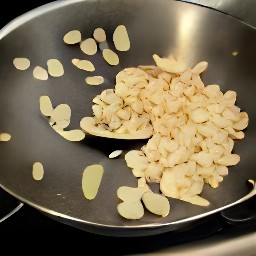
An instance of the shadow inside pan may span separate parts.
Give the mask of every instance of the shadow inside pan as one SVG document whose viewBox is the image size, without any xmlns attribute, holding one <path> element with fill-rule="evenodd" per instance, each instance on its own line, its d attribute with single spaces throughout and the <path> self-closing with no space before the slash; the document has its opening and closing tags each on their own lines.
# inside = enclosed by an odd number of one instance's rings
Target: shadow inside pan
<svg viewBox="0 0 256 256">
<path fill-rule="evenodd" d="M 255 117 L 256 75 L 254 63 L 256 56 L 256 35 L 255 30 L 230 17 L 214 11 L 184 3 L 180 3 L 164 0 L 157 1 L 143 0 L 95 1 L 66 1 L 41 9 L 42 13 L 21 25 L 6 35 L 0 42 L 0 101 L 1 117 L 0 130 L 12 133 L 12 140 L 8 143 L 0 143 L 1 170 L 0 175 L 0 183 L 3 188 L 19 199 L 47 213 L 80 220 L 81 227 L 88 231 L 88 225 L 101 227 L 99 233 L 104 234 L 107 228 L 115 233 L 120 227 L 131 233 L 145 225 L 153 225 L 151 229 L 145 229 L 133 235 L 150 234 L 151 230 L 168 231 L 168 226 L 161 230 L 161 225 L 200 214 L 233 202 L 248 193 L 249 189 L 245 181 L 253 176 L 256 165 L 254 151 L 256 136 Z M 205 84 L 219 84 L 222 91 L 235 90 L 238 95 L 237 105 L 249 114 L 250 122 L 245 134 L 245 139 L 235 144 L 235 150 L 242 158 L 238 165 L 229 169 L 229 174 L 216 190 L 206 185 L 202 195 L 210 201 L 211 206 L 204 208 L 170 198 L 171 212 L 166 218 L 161 218 L 148 213 L 140 220 L 136 221 L 125 220 L 118 215 L 116 208 L 119 201 L 116 195 L 117 188 L 121 186 L 137 186 L 137 180 L 126 165 L 123 157 L 110 160 L 107 155 L 115 149 L 123 149 L 124 153 L 131 149 L 139 149 L 147 141 L 124 141 L 98 138 L 87 136 L 83 142 L 72 143 L 65 140 L 49 127 L 39 110 L 39 97 L 48 94 L 55 106 L 61 103 L 66 103 L 71 107 L 72 115 L 70 128 L 78 128 L 82 117 L 92 115 L 91 105 L 92 99 L 104 89 L 114 87 L 115 75 L 125 67 L 153 64 L 152 56 L 153 52 L 162 56 L 171 54 L 182 59 L 189 67 L 202 60 L 209 61 L 209 67 L 202 77 Z M 122 23 L 127 27 L 131 42 L 131 50 L 120 53 L 120 65 L 113 67 L 106 65 L 99 51 L 96 56 L 84 56 L 78 45 L 70 46 L 63 43 L 63 35 L 74 29 L 80 30 L 84 39 L 91 36 L 95 28 L 101 27 L 106 30 L 109 45 L 113 50 L 112 37 L 114 29 Z M 103 165 L 105 174 L 98 194 L 94 201 L 87 201 L 84 197 L 81 187 L 82 174 L 85 167 L 95 163 Z M 50 78 L 46 82 L 33 79 L 32 71 L 35 66 L 46 67 L 46 61 L 51 58 L 57 58 L 64 64 L 65 75 L 60 78 Z M 87 87 L 84 80 L 89 74 L 74 67 L 70 61 L 75 58 L 92 60 L 96 68 L 94 75 L 101 75 L 107 79 L 103 86 Z M 33 180 L 31 172 L 33 163 L 37 161 L 42 162 L 45 169 L 44 179 L 40 182 Z M 16 57 L 28 57 L 32 63 L 30 69 L 22 72 L 13 67 L 12 60 Z M 72 225 L 77 226 L 74 220 L 66 220 Z M 232 51 L 238 51 L 238 55 L 234 57 Z"/>
</svg>

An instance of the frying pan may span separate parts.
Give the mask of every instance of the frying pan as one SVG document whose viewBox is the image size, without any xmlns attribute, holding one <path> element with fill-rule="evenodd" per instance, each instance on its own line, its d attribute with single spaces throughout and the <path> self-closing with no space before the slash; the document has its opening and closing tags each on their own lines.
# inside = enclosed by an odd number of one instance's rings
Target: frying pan
<svg viewBox="0 0 256 256">
<path fill-rule="evenodd" d="M 255 29 L 231 17 L 215 11 L 184 3 L 167 0 L 116 0 L 67 0 L 48 4 L 19 17 L 3 28 L 0 33 L 0 89 L 0 101 L 1 117 L 0 130 L 12 133 L 12 141 L 0 144 L 1 169 L 0 176 L 0 186 L 6 191 L 22 202 L 61 222 L 98 234 L 116 236 L 142 236 L 158 234 L 179 229 L 207 216 L 243 201 L 254 195 L 255 191 L 249 194 L 251 188 L 246 181 L 255 177 L 256 164 L 254 151 L 256 138 L 255 118 L 256 76 L 255 68 L 256 50 L 256 34 Z M 235 143 L 235 152 L 242 156 L 239 164 L 229 169 L 229 174 L 216 190 L 206 185 L 202 195 L 212 203 L 209 207 L 200 207 L 170 198 L 171 212 L 167 217 L 161 218 L 147 212 L 141 220 L 135 221 L 127 220 L 118 215 L 116 208 L 119 201 L 116 195 L 117 188 L 121 186 L 137 186 L 137 180 L 126 165 L 123 156 L 116 159 L 109 159 L 108 154 L 117 149 L 122 149 L 124 153 L 132 149 L 138 149 L 145 144 L 147 140 L 137 141 L 124 141 L 87 136 L 82 142 L 74 143 L 65 140 L 53 131 L 41 115 L 39 109 L 39 97 L 48 94 L 55 106 L 62 103 L 68 104 L 72 110 L 72 115 L 70 129 L 78 128 L 82 117 L 92 115 L 91 104 L 94 97 L 106 88 L 113 88 L 116 74 L 125 67 L 153 64 L 152 56 L 153 52 L 165 57 L 171 53 L 176 57 L 183 60 L 186 65 L 191 66 L 202 60 L 208 61 L 209 67 L 202 77 L 205 84 L 219 84 L 222 91 L 235 90 L 238 94 L 237 105 L 249 115 L 250 121 L 243 140 Z M 95 56 L 86 56 L 80 51 L 79 46 L 68 46 L 63 43 L 63 35 L 74 29 L 80 30 L 84 38 L 90 37 L 95 28 L 101 27 L 105 29 L 110 47 L 114 49 L 111 37 L 115 27 L 123 23 L 127 28 L 131 42 L 131 49 L 127 52 L 119 53 L 121 63 L 115 67 L 111 67 L 106 64 L 99 53 Z M 105 170 L 99 192 L 93 201 L 86 200 L 82 192 L 81 183 L 84 168 L 95 163 L 102 164 Z M 32 67 L 39 65 L 46 68 L 46 61 L 51 58 L 57 58 L 64 64 L 65 73 L 63 77 L 40 81 L 32 77 Z M 96 87 L 85 86 L 84 79 L 88 73 L 75 69 L 70 60 L 74 58 L 92 60 L 96 67 L 95 75 L 101 75 L 106 78 L 103 85 Z M 31 60 L 31 69 L 21 72 L 13 67 L 12 60 L 16 57 L 27 57 Z M 45 175 L 42 181 L 36 182 L 32 177 L 32 164 L 37 161 L 42 162 L 45 169 Z M 232 54 L 233 50 L 239 52 L 235 58 Z M 153 185 L 152 189 L 158 192 L 158 186 Z"/>
</svg>

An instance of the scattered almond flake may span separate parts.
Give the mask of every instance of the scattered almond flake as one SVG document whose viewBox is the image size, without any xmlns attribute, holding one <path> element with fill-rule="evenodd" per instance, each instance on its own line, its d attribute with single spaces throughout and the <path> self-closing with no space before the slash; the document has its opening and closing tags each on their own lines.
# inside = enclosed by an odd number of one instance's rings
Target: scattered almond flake
<svg viewBox="0 0 256 256">
<path fill-rule="evenodd" d="M 61 104 L 57 106 L 54 110 L 51 116 L 51 120 L 52 122 L 56 122 L 58 124 L 59 121 L 61 121 L 65 120 L 70 121 L 71 115 L 71 107 L 70 109 L 69 105 L 65 104 Z"/>
<path fill-rule="evenodd" d="M 232 54 L 234 57 L 238 55 L 238 51 L 233 51 Z"/>
<path fill-rule="evenodd" d="M 1 133 L 0 136 L 0 141 L 3 142 L 7 142 L 11 140 L 11 135 L 8 133 Z"/>
<path fill-rule="evenodd" d="M 108 49 L 109 47 L 107 41 L 106 41 L 99 43 L 99 48 L 102 52 L 104 49 Z"/>
<path fill-rule="evenodd" d="M 157 215 L 159 215 L 163 217 L 165 217 L 169 214 L 170 210 L 170 204 L 168 200 L 165 196 L 158 194 L 151 192 L 153 191 L 149 191 L 145 193 L 144 193 L 142 197 L 142 200 L 146 208 L 151 212 Z"/>
<path fill-rule="evenodd" d="M 43 163 L 37 162 L 36 161 L 33 165 L 32 174 L 33 178 L 37 181 L 39 181 L 43 179 L 44 173 L 44 168 L 42 164 Z"/>
<path fill-rule="evenodd" d="M 127 219 L 134 220 L 140 219 L 143 217 L 144 213 L 144 209 L 142 203 L 139 201 L 135 201 L 129 202 L 131 201 L 126 201 L 119 204 L 118 203 L 117 209 L 119 214 L 123 217 Z"/>
<path fill-rule="evenodd" d="M 127 201 L 132 202 L 141 200 L 142 196 L 147 192 L 151 190 L 146 186 L 134 188 L 132 187 L 123 186 L 118 188 L 117 193 L 118 198 L 122 200 L 123 201 Z"/>
<path fill-rule="evenodd" d="M 55 59 L 49 59 L 47 62 L 48 69 L 48 73 L 53 77 L 60 77 L 64 75 L 64 70 L 63 66 L 59 60 Z"/>
<path fill-rule="evenodd" d="M 110 159 L 115 158 L 121 155 L 122 154 L 122 150 L 116 150 L 112 152 L 109 156 L 109 158 L 112 158 Z"/>
<path fill-rule="evenodd" d="M 109 49 L 105 49 L 102 51 L 103 57 L 106 61 L 109 64 L 115 66 L 113 65 L 118 65 L 119 63 L 119 58 L 117 54 L 111 50 Z"/>
<path fill-rule="evenodd" d="M 97 50 L 97 46 L 96 42 L 93 38 L 89 38 L 85 40 L 80 44 L 80 48 L 85 54 L 89 55 L 93 55 L 96 54 Z"/>
<path fill-rule="evenodd" d="M 100 28 L 96 28 L 94 31 L 93 36 L 95 40 L 99 43 L 101 43 L 105 41 L 106 41 L 106 34 L 104 30 L 105 29 Z"/>
<path fill-rule="evenodd" d="M 39 101 L 40 103 L 40 110 L 43 115 L 49 117 L 52 115 L 54 110 L 50 99 L 48 96 L 41 96 Z"/>
<path fill-rule="evenodd" d="M 99 85 L 103 83 L 104 82 L 104 78 L 101 76 L 88 76 L 90 77 L 86 77 L 85 82 L 89 85 Z"/>
<path fill-rule="evenodd" d="M 74 130 L 64 131 L 58 128 L 54 130 L 58 133 L 64 138 L 69 141 L 76 142 L 83 140 L 85 137 L 85 133 L 82 131 L 78 129 Z"/>
<path fill-rule="evenodd" d="M 36 66 L 33 71 L 33 74 L 34 78 L 38 79 L 39 80 L 48 80 L 48 75 L 47 71 L 43 68 L 39 66 Z"/>
<path fill-rule="evenodd" d="M 13 61 L 13 65 L 14 65 L 16 69 L 21 70 L 23 71 L 28 69 L 30 66 L 30 60 L 26 58 L 15 58 Z"/>
<path fill-rule="evenodd" d="M 76 66 L 79 61 L 79 59 L 75 58 L 73 59 L 71 60 L 73 61 L 71 61 L 73 65 L 75 65 Z"/>
<path fill-rule="evenodd" d="M 85 197 L 89 200 L 93 200 L 96 196 L 98 192 L 102 179 L 102 178 L 104 171 L 103 166 L 96 164 L 86 167 L 83 173 L 82 182 L 82 189 Z"/>
<path fill-rule="evenodd" d="M 197 195 L 195 196 L 187 197 L 183 196 L 185 197 L 181 197 L 181 200 L 188 202 L 192 204 L 198 205 L 201 206 L 208 206 L 210 205 L 209 201 Z"/>
<path fill-rule="evenodd" d="M 91 72 L 95 71 L 95 67 L 94 67 L 93 63 L 87 60 L 78 60 L 77 62 L 76 60 L 74 65 L 80 69 L 83 70 L 90 72 Z"/>
<path fill-rule="evenodd" d="M 77 30 L 74 30 L 70 31 L 66 34 L 65 35 L 63 38 L 64 42 L 67 44 L 75 44 L 80 42 L 81 40 L 81 32 Z"/>
<path fill-rule="evenodd" d="M 113 34 L 113 41 L 115 46 L 117 50 L 122 51 L 128 51 L 130 48 L 130 41 L 126 27 L 123 25 L 119 25 L 115 30 Z"/>
</svg>

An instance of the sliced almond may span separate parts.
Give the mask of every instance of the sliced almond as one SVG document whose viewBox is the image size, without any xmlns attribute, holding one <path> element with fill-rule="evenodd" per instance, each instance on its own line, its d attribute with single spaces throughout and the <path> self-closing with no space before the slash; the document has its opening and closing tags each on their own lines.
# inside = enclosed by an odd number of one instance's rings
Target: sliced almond
<svg viewBox="0 0 256 256">
<path fill-rule="evenodd" d="M 75 142 L 83 140 L 85 137 L 85 133 L 82 131 L 78 129 L 75 130 L 65 131 L 59 129 L 59 125 L 57 130 L 56 128 L 56 132 L 58 133 L 64 138 L 69 141 Z"/>
<path fill-rule="evenodd" d="M 38 79 L 39 80 L 48 80 L 48 75 L 47 71 L 43 68 L 39 66 L 36 66 L 33 71 L 33 74 L 34 78 Z"/>
<path fill-rule="evenodd" d="M 40 100 L 40 109 L 41 113 L 45 116 L 49 116 L 48 117 L 52 115 L 54 110 L 50 99 L 48 96 L 41 96 L 39 102 Z"/>
<path fill-rule="evenodd" d="M 75 61 L 75 64 L 73 63 L 75 66 L 82 70 L 88 71 L 91 72 L 95 71 L 95 67 L 94 67 L 93 63 L 87 60 L 77 60 L 79 61 Z"/>
<path fill-rule="evenodd" d="M 144 209 L 142 203 L 139 201 L 130 202 L 126 201 L 128 202 L 123 202 L 118 205 L 117 208 L 119 214 L 123 217 L 127 219 L 136 220 L 136 219 L 140 219 L 143 217 L 144 213 Z"/>
<path fill-rule="evenodd" d="M 0 141 L 5 142 L 7 142 L 11 140 L 11 135 L 8 133 L 1 133 L 0 136 Z"/>
<path fill-rule="evenodd" d="M 141 200 L 142 196 L 148 191 L 149 191 L 149 188 L 145 186 L 141 187 L 139 187 L 135 188 L 126 186 L 123 186 L 118 188 L 117 193 L 118 198 L 124 201 L 127 201 L 132 202 Z"/>
<path fill-rule="evenodd" d="M 97 50 L 97 46 L 96 42 L 93 38 L 89 38 L 85 40 L 80 44 L 80 48 L 85 54 L 89 55 L 93 55 L 96 54 Z"/>
<path fill-rule="evenodd" d="M 109 49 L 105 49 L 102 51 L 103 57 L 106 61 L 109 64 L 115 66 L 113 65 L 118 65 L 119 63 L 119 58 L 117 54 L 111 50 Z"/>
<path fill-rule="evenodd" d="M 188 197 L 181 197 L 180 199 L 184 201 L 189 202 L 189 203 L 201 206 L 208 206 L 210 204 L 209 201 L 197 195 L 196 196 Z"/>
<path fill-rule="evenodd" d="M 85 82 L 89 85 L 99 85 L 103 83 L 104 83 L 104 78 L 101 76 L 88 76 L 90 77 L 86 77 Z"/>
<path fill-rule="evenodd" d="M 43 163 L 37 162 L 36 161 L 33 165 L 32 171 L 32 175 L 35 180 L 38 181 L 42 180 L 44 175 L 44 168 L 42 164 Z"/>
<path fill-rule="evenodd" d="M 113 34 L 113 41 L 115 46 L 117 50 L 122 51 L 128 51 L 130 48 L 130 41 L 126 27 L 123 25 L 119 25 L 115 30 Z"/>
<path fill-rule="evenodd" d="M 170 204 L 167 198 L 166 197 L 159 194 L 156 194 L 151 191 L 144 193 L 142 197 L 142 200 L 146 208 L 151 212 L 157 215 L 159 215 L 163 217 L 165 217 L 169 214 L 170 210 Z"/>
<path fill-rule="evenodd" d="M 109 156 L 110 160 L 111 159 L 115 158 L 121 155 L 122 154 L 122 150 L 116 150 L 112 152 Z"/>
<path fill-rule="evenodd" d="M 61 104 L 57 106 L 54 110 L 51 116 L 51 121 L 54 122 L 58 123 L 59 121 L 68 120 L 66 121 L 70 120 L 71 116 L 71 107 L 70 109 L 69 105 L 65 104 Z"/>
<path fill-rule="evenodd" d="M 82 182 L 82 189 L 85 197 L 89 200 L 93 200 L 96 196 L 98 192 L 102 178 L 104 171 L 103 167 L 101 165 L 95 164 L 96 165 L 91 165 L 86 168 L 85 169 L 83 173 Z"/>
<path fill-rule="evenodd" d="M 77 65 L 80 60 L 75 58 L 71 60 L 72 64 L 76 66 L 77 66 Z"/>
<path fill-rule="evenodd" d="M 153 133 L 152 127 L 147 127 L 141 130 L 139 130 L 131 134 L 127 133 L 118 133 L 112 132 L 98 128 L 95 124 L 95 122 L 93 118 L 91 117 L 85 117 L 81 120 L 80 125 L 80 127 L 86 132 L 92 135 L 97 136 L 109 138 L 122 139 L 132 140 L 133 139 L 146 139 L 152 136 L 152 131 Z"/>
<path fill-rule="evenodd" d="M 75 44 L 80 42 L 81 40 L 81 32 L 77 30 L 71 30 L 73 31 L 69 31 L 68 34 L 67 32 L 63 38 L 64 42 L 67 44 Z"/>
<path fill-rule="evenodd" d="M 47 62 L 48 69 L 48 73 L 53 77 L 60 77 L 64 75 L 64 69 L 62 64 L 59 60 L 55 59 L 49 59 Z"/>
<path fill-rule="evenodd" d="M 100 28 L 96 28 L 94 31 L 93 36 L 95 40 L 99 43 L 106 41 L 106 34 L 104 30 L 105 29 Z"/>
<path fill-rule="evenodd" d="M 16 69 L 24 71 L 25 70 L 29 68 L 30 66 L 30 60 L 26 58 L 15 58 L 13 61 L 13 65 L 14 65 Z"/>
</svg>

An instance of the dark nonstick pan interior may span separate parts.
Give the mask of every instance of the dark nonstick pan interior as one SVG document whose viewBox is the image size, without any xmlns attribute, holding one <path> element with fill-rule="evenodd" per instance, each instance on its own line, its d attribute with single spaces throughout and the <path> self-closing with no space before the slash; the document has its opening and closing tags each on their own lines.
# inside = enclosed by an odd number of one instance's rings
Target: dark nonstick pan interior
<svg viewBox="0 0 256 256">
<path fill-rule="evenodd" d="M 0 185 L 13 196 L 47 214 L 56 216 L 58 220 L 89 231 L 101 234 L 136 236 L 154 234 L 169 231 L 174 227 L 166 224 L 213 210 L 233 202 L 247 194 L 250 190 L 246 182 L 250 178 L 255 177 L 256 164 L 254 151 L 256 138 L 255 118 L 256 76 L 255 68 L 256 50 L 256 34 L 254 29 L 231 17 L 212 10 L 188 4 L 166 0 L 138 0 L 72 1 L 67 0 L 53 3 L 23 16 L 15 22 L 4 28 L 0 34 L 0 53 L 0 102 L 1 116 L 0 131 L 6 131 L 12 134 L 12 141 L 0 144 Z M 222 91 L 235 90 L 238 95 L 237 105 L 249 114 L 250 121 L 243 140 L 235 144 L 235 152 L 241 156 L 241 162 L 234 167 L 229 168 L 229 174 L 216 190 L 206 186 L 202 195 L 210 201 L 211 206 L 204 208 L 170 198 L 171 210 L 169 216 L 163 218 L 147 213 L 141 220 L 135 221 L 126 220 L 119 216 L 116 209 L 119 200 L 116 195 L 117 188 L 121 186 L 137 186 L 137 180 L 126 165 L 123 157 L 110 160 L 107 155 L 117 149 L 127 150 L 140 148 L 147 141 L 123 141 L 87 136 L 83 142 L 73 143 L 66 141 L 50 128 L 45 119 L 41 116 L 39 108 L 39 98 L 43 95 L 49 95 L 55 107 L 62 102 L 68 104 L 72 110 L 71 128 L 79 128 L 79 122 L 82 117 L 92 115 L 91 104 L 94 97 L 106 88 L 113 88 L 116 73 L 126 67 L 153 64 L 152 53 L 164 56 L 172 54 L 191 66 L 202 60 L 208 61 L 209 67 L 202 77 L 205 84 L 219 84 Z M 80 30 L 84 38 L 90 37 L 96 27 L 103 27 L 106 31 L 109 43 L 112 48 L 112 33 L 119 24 L 124 24 L 127 28 L 131 42 L 131 48 L 128 52 L 120 53 L 120 64 L 116 67 L 111 67 L 106 64 L 99 53 L 95 56 L 86 56 L 80 51 L 79 46 L 69 46 L 63 43 L 63 35 L 74 28 Z M 81 183 L 84 168 L 93 163 L 98 163 L 104 166 L 105 172 L 98 196 L 92 201 L 86 200 L 82 192 Z M 33 67 L 38 65 L 46 68 L 46 61 L 51 58 L 57 58 L 64 64 L 65 73 L 63 77 L 41 81 L 34 79 L 32 73 Z M 96 68 L 95 75 L 103 75 L 106 79 L 104 85 L 93 87 L 86 86 L 84 80 L 88 73 L 77 69 L 71 63 L 72 58 L 86 58 L 94 62 Z M 15 57 L 28 57 L 32 64 L 29 70 L 22 72 L 15 69 L 12 62 Z M 42 162 L 45 169 L 44 179 L 37 183 L 32 177 L 32 164 L 37 161 Z M 237 57 L 232 55 L 232 51 L 238 51 Z"/>
</svg>

